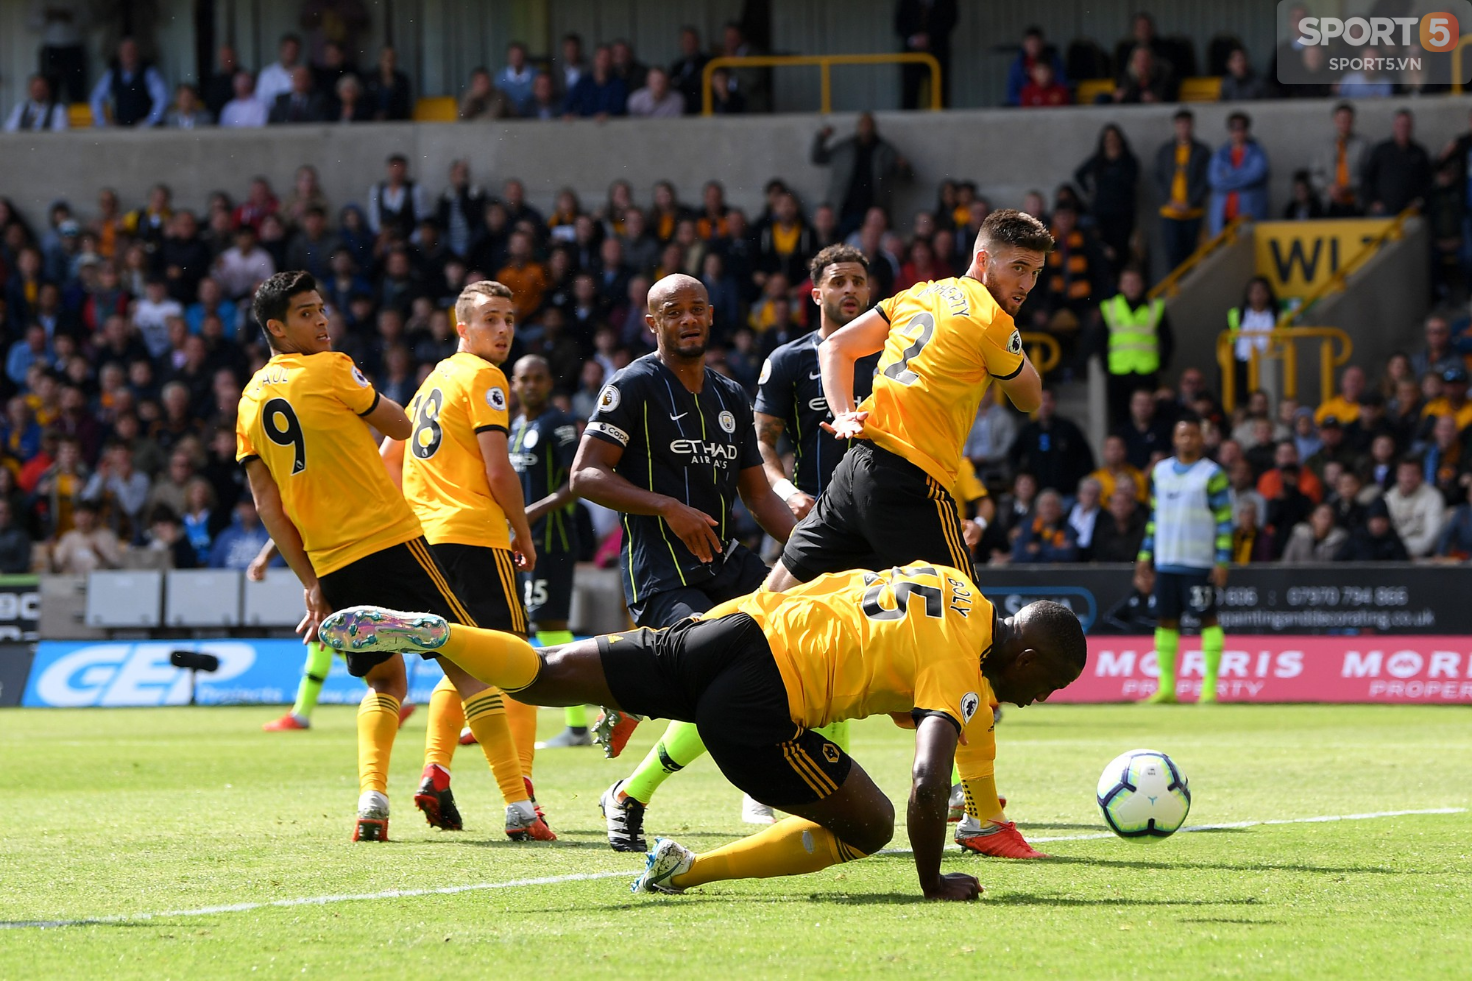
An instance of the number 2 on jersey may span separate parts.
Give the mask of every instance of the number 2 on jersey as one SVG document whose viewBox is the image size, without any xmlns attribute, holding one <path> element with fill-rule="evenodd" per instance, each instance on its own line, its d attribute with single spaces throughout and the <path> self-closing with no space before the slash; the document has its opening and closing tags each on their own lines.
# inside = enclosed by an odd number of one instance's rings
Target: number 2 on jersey
<svg viewBox="0 0 1472 981">
<path fill-rule="evenodd" d="M 434 456 L 441 444 L 443 432 L 438 421 L 443 403 L 443 395 L 440 389 L 435 388 L 423 399 L 417 402 L 413 432 L 410 443 L 411 449 L 416 458 L 427 460 Z"/>
<path fill-rule="evenodd" d="M 901 384 L 906 385 L 912 384 L 920 377 L 908 368 L 909 363 L 920 354 L 933 335 L 935 327 L 934 316 L 928 312 L 917 313 L 900 331 L 906 331 L 912 326 L 918 326 L 920 331 L 914 340 L 901 354 L 900 360 L 890 365 L 884 370 L 883 374 Z"/>
<path fill-rule="evenodd" d="M 298 418 L 291 404 L 282 397 L 268 400 L 262 408 L 262 427 L 267 437 L 276 445 L 293 447 L 294 452 L 291 475 L 299 474 L 306 469 L 306 455 L 304 434 Z"/>
<path fill-rule="evenodd" d="M 891 582 L 890 573 L 865 573 L 865 583 L 871 584 L 862 597 L 862 610 L 868 618 L 880 621 L 897 620 L 907 616 L 912 598 L 917 597 L 923 601 L 923 611 L 925 616 L 938 619 L 944 617 L 944 596 L 941 587 L 916 582 L 910 576 L 939 577 L 936 569 L 927 565 L 908 568 L 890 570 L 895 574 Z M 892 585 L 896 605 L 895 609 L 888 609 L 881 605 L 881 598 L 886 587 Z"/>
</svg>

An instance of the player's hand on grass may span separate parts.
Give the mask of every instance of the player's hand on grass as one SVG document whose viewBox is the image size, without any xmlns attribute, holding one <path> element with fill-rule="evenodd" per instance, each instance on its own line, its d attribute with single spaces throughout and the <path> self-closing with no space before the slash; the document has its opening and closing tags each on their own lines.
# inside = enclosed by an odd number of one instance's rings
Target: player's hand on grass
<svg viewBox="0 0 1472 981">
<path fill-rule="evenodd" d="M 661 512 L 661 516 L 667 525 L 702 563 L 708 563 L 723 550 L 720 540 L 713 529 L 720 526 L 716 519 L 705 513 L 671 498 Z"/>
<path fill-rule="evenodd" d="M 831 424 L 826 422 L 820 423 L 821 428 L 831 433 L 838 439 L 858 438 L 862 435 L 865 422 L 869 412 L 857 410 L 838 414 Z"/>
<path fill-rule="evenodd" d="M 976 877 L 962 873 L 941 874 L 935 885 L 924 890 L 925 898 L 931 900 L 962 901 L 976 900 L 984 891 Z"/>
<path fill-rule="evenodd" d="M 318 626 L 333 611 L 324 598 L 319 583 L 303 589 L 306 613 L 297 628 L 297 632 L 303 636 L 304 643 L 310 643 L 318 640 Z"/>
<path fill-rule="evenodd" d="M 796 491 L 784 501 L 796 520 L 800 521 L 806 516 L 815 504 L 815 499 L 801 491 Z"/>
<path fill-rule="evenodd" d="M 530 537 L 524 538 L 513 533 L 510 544 L 514 559 L 514 564 L 518 571 L 525 572 L 533 572 L 537 561 L 537 555 L 535 547 Z"/>
</svg>

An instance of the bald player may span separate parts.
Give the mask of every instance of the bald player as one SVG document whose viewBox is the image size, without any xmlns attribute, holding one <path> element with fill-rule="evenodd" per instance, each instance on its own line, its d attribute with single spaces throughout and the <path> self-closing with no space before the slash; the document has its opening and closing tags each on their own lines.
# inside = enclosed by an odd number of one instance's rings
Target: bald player
<svg viewBox="0 0 1472 981">
<path fill-rule="evenodd" d="M 763 529 L 783 543 L 793 527 L 793 514 L 768 484 L 753 422 L 752 404 L 739 384 L 705 366 L 705 353 L 713 318 L 706 288 L 692 276 L 672 275 L 657 281 L 649 292 L 646 320 L 657 340 L 657 350 L 618 371 L 603 390 L 580 443 L 570 476 L 573 493 L 621 513 L 624 534 L 620 552 L 620 571 L 626 602 L 637 626 L 662 628 L 760 588 L 768 570 L 759 557 L 735 541 L 731 509 L 738 495 Z M 675 721 L 630 778 L 616 782 L 601 797 L 611 847 L 620 851 L 644 851 L 643 813 L 660 783 L 706 752 L 693 723 Z M 606 713 L 600 735 L 610 756 L 617 755 L 633 726 L 627 715 Z"/>
</svg>

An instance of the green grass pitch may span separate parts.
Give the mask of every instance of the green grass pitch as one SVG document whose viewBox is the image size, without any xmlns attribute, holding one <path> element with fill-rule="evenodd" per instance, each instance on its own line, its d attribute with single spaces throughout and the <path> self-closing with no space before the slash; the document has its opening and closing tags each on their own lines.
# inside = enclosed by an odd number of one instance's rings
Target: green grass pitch
<svg viewBox="0 0 1472 981">
<path fill-rule="evenodd" d="M 708 886 L 681 897 L 630 896 L 626 887 L 643 860 L 607 849 L 596 804 L 600 791 L 632 766 L 661 729 L 646 724 L 621 762 L 607 763 L 596 749 L 539 753 L 536 784 L 559 843 L 509 844 L 501 831 L 501 802 L 477 747 L 461 747 L 453 772 L 466 832 L 432 832 L 411 805 L 423 747 L 423 710 L 401 732 L 393 765 L 391 843 L 353 845 L 348 839 L 356 794 L 353 709 L 323 706 L 310 733 L 262 734 L 272 708 L 6 711 L 0 714 L 0 922 L 0 978 L 187 977 L 510 977 L 556 981 L 580 977 L 859 977 L 935 971 L 975 978 L 1466 978 L 1472 967 L 1472 813 L 1446 813 L 1200 831 L 1152 845 L 1083 837 L 1104 830 L 1091 795 L 1101 766 L 1121 751 L 1144 745 L 1170 753 L 1189 776 L 1195 800 L 1188 826 L 1472 806 L 1472 712 L 1431 707 L 1038 707 L 1009 711 L 998 730 L 998 781 L 1027 836 L 1055 857 L 1031 863 L 949 856 L 946 869 L 974 871 L 988 890 L 977 904 L 938 905 L 920 900 L 909 855 L 882 855 L 809 876 Z M 704 849 L 742 835 L 738 795 L 705 759 L 668 783 L 648 814 L 648 828 Z M 902 819 L 893 846 L 908 845 L 902 824 L 912 736 L 877 718 L 854 726 L 854 755 L 894 797 Z M 381 893 L 561 878 L 557 881 L 394 897 Z M 326 897 L 322 902 L 205 913 L 205 908 Z M 15 923 L 106 918 L 107 922 L 42 929 Z M 560 727 L 561 711 L 542 712 L 543 737 Z"/>
</svg>

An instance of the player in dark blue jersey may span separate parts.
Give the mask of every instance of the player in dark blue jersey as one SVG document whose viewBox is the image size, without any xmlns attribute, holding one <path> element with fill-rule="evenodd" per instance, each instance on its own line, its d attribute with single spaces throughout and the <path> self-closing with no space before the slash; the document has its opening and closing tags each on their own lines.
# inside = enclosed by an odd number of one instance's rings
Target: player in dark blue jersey
<svg viewBox="0 0 1472 981">
<path fill-rule="evenodd" d="M 539 557 L 535 572 L 518 574 L 528 615 L 538 641 L 544 648 L 571 642 L 574 638 L 568 629 L 575 566 L 579 545 L 574 517 L 575 499 L 570 486 L 570 474 L 580 435 L 577 421 L 548 402 L 553 382 L 548 361 L 538 355 L 526 355 L 516 362 L 511 382 L 522 411 L 512 423 L 509 446 L 511 462 L 521 480 L 527 516 Z M 536 748 L 554 748 L 591 745 L 585 706 L 575 706 L 565 709 L 565 730 Z"/>
<path fill-rule="evenodd" d="M 571 479 L 575 494 L 622 513 L 624 535 L 620 555 L 621 577 L 629 609 L 638 626 L 663 627 L 759 588 L 768 572 L 759 557 L 734 541 L 731 509 L 738 494 L 764 531 L 784 543 L 793 527 L 793 515 L 771 489 L 763 468 L 749 400 L 740 385 L 704 366 L 712 313 L 705 287 L 692 277 L 677 274 L 663 278 L 650 289 L 646 319 L 657 338 L 657 351 L 634 361 L 615 375 L 603 391 L 580 444 Z M 693 725 L 674 722 L 630 779 L 617 781 L 599 800 L 608 822 L 610 846 L 619 851 L 645 850 L 642 829 L 644 809 L 662 781 L 705 752 Z M 632 726 L 610 711 L 602 733 L 609 755 L 617 755 Z"/>
<path fill-rule="evenodd" d="M 755 407 L 755 425 L 767 477 L 775 493 L 786 502 L 797 521 L 807 515 L 853 440 L 838 441 L 819 427 L 834 420 L 823 391 L 817 346 L 835 331 L 857 318 L 871 306 L 868 261 L 861 250 L 839 243 L 822 249 L 809 263 L 813 301 L 819 306 L 819 329 L 775 349 L 762 367 Z M 882 351 L 856 361 L 854 373 L 855 398 L 861 401 L 871 392 L 873 376 Z M 770 808 L 750 799 L 743 805 L 743 819 L 753 823 L 768 823 L 775 818 Z M 847 752 L 848 724 L 845 720 L 819 730 Z M 778 444 L 785 431 L 792 445 L 794 457 L 793 476 L 787 476 Z"/>
<path fill-rule="evenodd" d="M 820 310 L 820 328 L 774 350 L 763 366 L 755 406 L 755 424 L 766 472 L 774 490 L 788 505 L 798 520 L 805 516 L 826 485 L 851 441 L 837 441 L 819 426 L 834 419 L 823 392 L 817 351 L 820 342 L 870 308 L 870 290 L 867 259 L 859 249 L 842 244 L 825 247 L 811 261 L 812 297 Z M 861 401 L 871 392 L 873 375 L 882 351 L 856 361 L 854 376 L 855 398 Z M 786 431 L 794 450 L 794 472 L 789 479 L 778 451 L 779 440 Z"/>
</svg>

